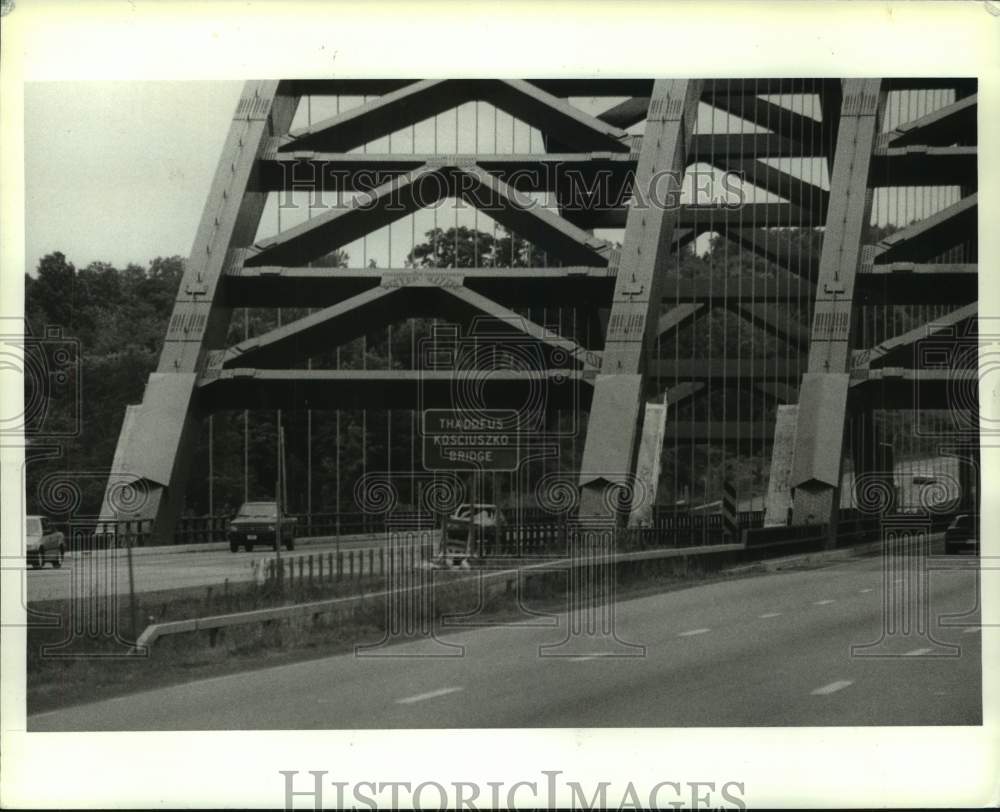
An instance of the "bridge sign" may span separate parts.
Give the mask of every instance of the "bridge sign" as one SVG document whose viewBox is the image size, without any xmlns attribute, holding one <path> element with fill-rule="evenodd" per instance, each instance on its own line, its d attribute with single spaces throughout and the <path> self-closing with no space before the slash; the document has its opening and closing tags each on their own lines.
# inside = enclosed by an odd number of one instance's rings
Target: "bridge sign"
<svg viewBox="0 0 1000 812">
<path fill-rule="evenodd" d="M 424 467 L 428 470 L 476 470 L 515 471 L 519 462 L 518 443 L 518 413 L 514 410 L 468 410 L 428 409 L 423 412 L 422 428 Z"/>
</svg>

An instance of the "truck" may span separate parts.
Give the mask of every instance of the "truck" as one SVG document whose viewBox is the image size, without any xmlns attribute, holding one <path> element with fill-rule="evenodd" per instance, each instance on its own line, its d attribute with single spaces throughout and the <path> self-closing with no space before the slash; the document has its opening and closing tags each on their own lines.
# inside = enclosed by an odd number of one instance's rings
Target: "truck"
<svg viewBox="0 0 1000 812">
<path fill-rule="evenodd" d="M 446 552 L 453 555 L 465 552 L 470 540 L 472 547 L 469 551 L 472 555 L 487 554 L 494 552 L 503 539 L 503 533 L 507 523 L 504 513 L 496 504 L 476 503 L 466 503 L 460 505 L 452 514 L 445 519 L 445 540 Z"/>
</svg>

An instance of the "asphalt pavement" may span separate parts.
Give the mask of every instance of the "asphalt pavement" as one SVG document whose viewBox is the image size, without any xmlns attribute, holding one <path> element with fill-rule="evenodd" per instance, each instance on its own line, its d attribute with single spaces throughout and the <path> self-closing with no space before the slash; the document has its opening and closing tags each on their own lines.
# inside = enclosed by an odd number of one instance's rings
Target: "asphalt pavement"
<svg viewBox="0 0 1000 812">
<path fill-rule="evenodd" d="M 183 548 L 140 548 L 133 556 L 132 567 L 135 591 L 139 593 L 162 590 L 219 585 L 228 580 L 232 583 L 251 581 L 254 577 L 252 562 L 275 556 L 273 549 L 261 547 L 250 552 L 242 551 L 232 554 L 227 545 L 188 545 Z M 28 601 L 59 600 L 96 594 L 127 594 L 129 590 L 128 558 L 124 549 L 78 552 L 67 554 L 60 569 L 55 569 L 48 565 L 38 570 L 26 568 L 25 587 Z M 385 544 L 387 535 L 376 534 L 296 540 L 296 549 L 292 554 L 282 550 L 282 555 L 294 556 L 376 548 Z"/>
<path fill-rule="evenodd" d="M 572 615 L 554 615 L 552 624 L 474 628 L 424 640 L 373 649 L 374 656 L 341 655 L 192 682 L 28 717 L 29 731 L 289 729 L 906 725 L 973 725 L 981 723 L 981 632 L 977 602 L 975 559 L 931 557 L 926 596 L 918 594 L 920 579 L 915 570 L 885 571 L 880 556 L 815 569 L 776 572 L 618 602 L 613 613 L 614 635 L 601 634 L 601 622 L 575 624 L 585 634 L 570 636 Z M 918 620 L 926 609 L 927 627 Z"/>
</svg>

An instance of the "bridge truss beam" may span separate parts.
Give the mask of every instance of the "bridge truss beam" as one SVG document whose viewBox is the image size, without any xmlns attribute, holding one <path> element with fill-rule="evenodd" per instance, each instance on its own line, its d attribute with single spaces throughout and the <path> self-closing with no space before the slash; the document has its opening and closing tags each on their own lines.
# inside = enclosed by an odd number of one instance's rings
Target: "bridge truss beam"
<svg viewBox="0 0 1000 812">
<path fill-rule="evenodd" d="M 513 337 L 538 349 L 543 368 L 534 371 L 490 370 L 489 405 L 515 407 L 535 385 L 544 392 L 546 411 L 589 414 L 579 467 L 581 515 L 611 517 L 602 489 L 633 476 L 646 402 L 667 402 L 666 451 L 677 471 L 713 446 L 761 455 L 773 438 L 761 419 L 778 403 L 798 406 L 797 444 L 793 458 L 794 520 L 835 522 L 845 436 L 852 416 L 872 430 L 877 408 L 948 408 L 950 387 L 969 385 L 968 378 L 919 361 L 928 342 L 971 333 L 976 314 L 976 84 L 969 79 L 465 80 L 350 79 L 248 83 L 238 105 L 179 290 L 157 367 L 140 404 L 127 409 L 113 470 L 130 473 L 147 499 L 130 518 L 152 518 L 154 539 L 167 543 L 184 501 L 185 480 L 200 424 L 207 415 L 226 410 L 379 410 L 453 406 L 460 373 L 410 364 L 410 369 L 313 369 L 313 358 L 399 321 L 441 319 L 467 332 L 482 318 L 498 330 L 494 343 Z M 330 253 L 450 198 L 476 210 L 513 236 L 508 267 L 411 267 L 417 260 L 390 256 L 386 267 L 319 267 Z M 366 146 L 462 105 L 488 105 L 539 135 L 545 150 L 493 147 L 469 151 L 417 149 L 381 153 Z M 892 232 L 866 237 L 872 194 L 891 186 L 897 196 L 931 185 L 960 187 L 957 199 Z M 666 176 L 670 196 L 707 165 L 718 179 L 736 172 L 746 198 L 738 207 L 705 200 L 695 191 L 669 205 L 646 205 L 653 177 Z M 953 93 L 951 101 L 880 131 L 880 99 L 913 88 Z M 923 325 L 863 339 L 872 310 L 934 304 L 951 309 Z M 310 209 L 304 221 L 261 236 L 261 222 L 270 198 L 337 196 Z M 233 341 L 232 314 L 240 308 L 279 309 L 278 325 Z M 301 123 L 302 101 L 326 95 L 367 97 L 354 107 Z M 603 113 L 571 103 L 579 97 L 608 99 Z M 531 245 L 526 259 L 513 259 L 514 235 Z M 560 318 L 564 307 L 582 315 L 569 331 Z M 283 323 L 280 308 L 309 309 Z M 115 518 L 115 501 L 106 497 L 103 518 Z"/>
</svg>

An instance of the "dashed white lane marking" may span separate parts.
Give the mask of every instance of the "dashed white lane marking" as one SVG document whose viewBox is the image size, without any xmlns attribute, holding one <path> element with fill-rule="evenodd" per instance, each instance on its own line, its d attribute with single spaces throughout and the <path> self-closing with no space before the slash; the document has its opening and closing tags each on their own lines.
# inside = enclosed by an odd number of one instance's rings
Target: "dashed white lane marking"
<svg viewBox="0 0 1000 812">
<path fill-rule="evenodd" d="M 871 588 L 866 588 L 859 590 L 861 594 L 862 593 L 868 593 L 873 591 L 873 589 Z"/>
<path fill-rule="evenodd" d="M 814 605 L 823 605 L 830 604 L 836 601 L 834 600 L 836 599 L 825 599 L 823 600 L 816 601 L 815 600 Z"/>
<path fill-rule="evenodd" d="M 780 616 L 783 613 L 777 612 L 770 612 L 772 613 L 767 613 L 759 615 L 759 618 L 766 619 Z"/>
<path fill-rule="evenodd" d="M 932 652 L 932 648 L 919 648 L 905 653 L 904 656 L 921 656 Z"/>
<path fill-rule="evenodd" d="M 396 700 L 396 704 L 412 704 L 463 690 L 463 687 L 448 687 Z"/>
<path fill-rule="evenodd" d="M 582 656 L 572 657 L 568 659 L 573 662 L 578 662 L 591 660 L 596 659 L 600 656 L 598 655 L 584 655 Z"/>
<path fill-rule="evenodd" d="M 854 682 L 850 680 L 839 680 L 816 689 L 811 692 L 812 695 L 826 695 L 831 694 L 845 688 Z"/>
<path fill-rule="evenodd" d="M 690 636 L 697 635 L 709 632 L 711 630 L 708 628 L 699 628 L 685 631 L 678 634 L 678 636 Z"/>
<path fill-rule="evenodd" d="M 980 631 L 980 626 L 971 626 L 963 629 L 962 634 L 972 634 L 976 633 Z"/>
</svg>

